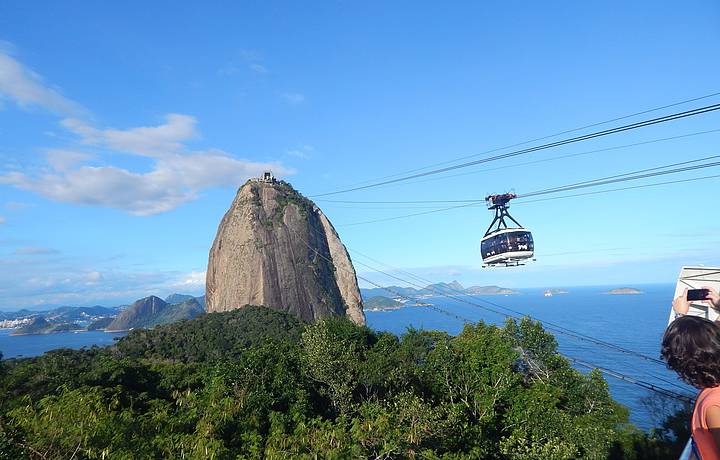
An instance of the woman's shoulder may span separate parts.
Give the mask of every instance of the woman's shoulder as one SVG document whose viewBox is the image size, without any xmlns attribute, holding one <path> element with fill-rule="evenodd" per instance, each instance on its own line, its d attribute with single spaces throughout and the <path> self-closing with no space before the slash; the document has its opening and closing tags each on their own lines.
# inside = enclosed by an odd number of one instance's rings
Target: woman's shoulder
<svg viewBox="0 0 720 460">
<path fill-rule="evenodd" d="M 720 405 L 720 385 L 715 387 L 707 388 L 702 391 L 698 396 L 698 404 L 707 405 Z"/>
</svg>

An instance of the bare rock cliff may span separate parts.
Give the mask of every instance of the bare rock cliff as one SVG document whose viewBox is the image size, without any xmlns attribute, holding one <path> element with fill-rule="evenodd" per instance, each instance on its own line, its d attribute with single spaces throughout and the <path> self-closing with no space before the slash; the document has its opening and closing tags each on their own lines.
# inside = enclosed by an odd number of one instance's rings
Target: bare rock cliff
<svg viewBox="0 0 720 460">
<path fill-rule="evenodd" d="M 366 324 L 356 275 L 348 253 L 328 219 L 311 201 L 303 197 L 285 182 L 250 181 L 241 187 L 230 208 L 221 221 L 216 238 L 210 251 L 206 282 L 207 312 L 232 310 L 249 304 L 262 305 L 278 310 L 292 313 L 305 320 L 312 322 L 329 315 L 345 315 L 358 324 Z"/>
</svg>

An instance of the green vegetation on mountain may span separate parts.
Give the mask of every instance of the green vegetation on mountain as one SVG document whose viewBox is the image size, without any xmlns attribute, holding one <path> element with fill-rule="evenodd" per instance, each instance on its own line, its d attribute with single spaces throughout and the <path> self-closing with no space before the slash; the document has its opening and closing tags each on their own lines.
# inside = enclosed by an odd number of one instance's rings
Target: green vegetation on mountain
<svg viewBox="0 0 720 460">
<path fill-rule="evenodd" d="M 265 308 L 249 306 L 225 313 L 214 313 L 151 330 L 133 331 L 111 349 L 59 350 L 34 358 L 0 362 L 0 458 L 217 458 L 388 458 L 609 459 L 677 458 L 670 426 L 650 437 L 628 424 L 628 411 L 610 398 L 606 382 L 596 370 L 584 376 L 558 354 L 555 339 L 530 319 L 501 328 L 477 322 L 454 337 L 442 332 L 410 330 L 401 337 L 374 331 L 337 316 L 309 326 L 292 316 Z"/>
<path fill-rule="evenodd" d="M 32 319 L 30 323 L 13 331 L 12 335 L 48 334 L 78 330 L 82 329 L 82 327 L 76 323 L 71 322 L 53 323 L 49 322 L 41 316 L 39 316 Z"/>
<path fill-rule="evenodd" d="M 112 322 L 116 318 L 112 317 L 106 317 L 97 320 L 88 325 L 87 328 L 88 331 L 103 330 L 107 328 Z"/>
<path fill-rule="evenodd" d="M 200 305 L 195 298 L 191 298 L 179 304 L 170 304 L 155 296 L 151 296 L 135 302 L 122 312 L 107 326 L 106 330 L 128 330 L 138 328 L 151 328 L 160 325 L 167 324 L 184 319 L 190 319 L 203 314 L 204 310 Z"/>
<path fill-rule="evenodd" d="M 148 330 L 134 330 L 118 342 L 117 347 L 124 357 L 135 358 L 149 358 L 163 360 L 189 362 L 213 362 L 238 358 L 249 347 L 260 345 L 269 340 L 298 343 L 306 324 L 293 315 L 274 311 L 263 307 L 247 305 L 243 308 L 221 313 L 210 313 L 191 321 L 182 321 Z"/>
<path fill-rule="evenodd" d="M 397 307 L 402 305 L 402 303 L 390 298 L 383 296 L 374 296 L 364 301 L 364 307 L 367 309 L 377 309 Z"/>
<path fill-rule="evenodd" d="M 465 293 L 472 295 L 512 295 L 519 294 L 519 292 L 507 288 L 503 288 L 498 286 L 472 286 L 465 289 Z"/>
</svg>

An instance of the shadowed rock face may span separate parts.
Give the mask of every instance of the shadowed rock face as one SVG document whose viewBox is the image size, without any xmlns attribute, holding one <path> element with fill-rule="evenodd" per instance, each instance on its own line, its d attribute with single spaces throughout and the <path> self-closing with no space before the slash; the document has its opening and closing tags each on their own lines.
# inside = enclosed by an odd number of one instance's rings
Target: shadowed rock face
<svg viewBox="0 0 720 460">
<path fill-rule="evenodd" d="M 361 298 L 353 265 L 345 248 L 329 221 L 315 205 L 284 182 L 270 183 L 251 181 L 240 188 L 234 201 L 222 220 L 209 255 L 206 285 L 207 312 L 232 310 L 249 304 L 260 305 L 291 313 L 309 322 L 331 315 L 346 315 L 357 324 L 365 324 Z"/>
</svg>

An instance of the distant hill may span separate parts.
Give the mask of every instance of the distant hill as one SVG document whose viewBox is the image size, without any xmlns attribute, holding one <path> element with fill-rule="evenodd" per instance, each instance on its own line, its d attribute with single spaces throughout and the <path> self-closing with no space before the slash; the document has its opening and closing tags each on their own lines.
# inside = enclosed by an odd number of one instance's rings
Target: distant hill
<svg viewBox="0 0 720 460">
<path fill-rule="evenodd" d="M 465 291 L 464 287 L 457 281 L 453 281 L 450 283 L 445 283 L 443 282 L 431 284 L 425 288 L 419 291 L 419 294 L 428 294 L 432 295 L 445 294 L 458 294 L 458 291 L 463 292 Z"/>
<path fill-rule="evenodd" d="M 398 307 L 402 305 L 402 303 L 390 298 L 382 296 L 374 296 L 364 301 L 364 306 L 366 310 L 379 309 Z"/>
<path fill-rule="evenodd" d="M 87 331 L 99 330 L 103 330 L 107 328 L 112 322 L 116 318 L 112 317 L 106 317 L 97 320 L 91 323 L 87 327 Z"/>
<path fill-rule="evenodd" d="M 173 304 L 178 304 L 186 301 L 191 299 L 195 299 L 205 311 L 206 307 L 206 300 L 205 295 L 197 297 L 191 295 L 174 293 L 168 296 L 164 299 L 166 303 Z"/>
<path fill-rule="evenodd" d="M 151 296 L 135 302 L 122 312 L 107 326 L 106 330 L 112 331 L 123 330 L 127 330 L 135 328 L 149 328 L 164 324 L 168 324 L 183 319 L 189 319 L 203 314 L 204 310 L 194 297 L 179 304 L 170 304 L 155 296 Z"/>
<path fill-rule="evenodd" d="M 18 311 L 8 312 L 4 312 L 0 311 L 0 320 L 13 320 L 18 318 L 22 318 L 38 314 L 40 312 L 36 312 L 25 309 L 22 309 Z"/>
<path fill-rule="evenodd" d="M 64 332 L 83 329 L 82 327 L 76 323 L 71 322 L 55 323 L 48 322 L 43 316 L 37 316 L 28 324 L 15 330 L 11 335 L 21 335 L 42 334 L 46 334 Z"/>
<path fill-rule="evenodd" d="M 410 287 L 389 286 L 386 288 L 364 288 L 360 289 L 363 299 L 368 299 L 375 296 L 381 296 L 393 298 L 399 295 L 412 297 L 418 295 L 418 290 Z"/>
<path fill-rule="evenodd" d="M 510 289 L 497 286 L 472 286 L 468 288 L 464 288 L 458 281 L 453 281 L 449 283 L 442 282 L 431 284 L 421 289 L 417 289 L 410 287 L 405 287 L 391 286 L 384 288 L 361 289 L 361 293 L 364 299 L 370 299 L 377 296 L 396 298 L 398 295 L 412 299 L 423 296 L 450 295 L 466 294 L 471 295 L 503 295 L 518 294 L 518 292 Z"/>
<path fill-rule="evenodd" d="M 97 305 L 96 306 L 86 307 L 74 307 L 66 306 L 51 310 L 43 315 L 47 320 L 52 322 L 69 321 L 85 321 L 99 319 L 99 317 L 115 316 L 119 313 L 119 308 L 109 308 Z"/>
<path fill-rule="evenodd" d="M 638 295 L 643 294 L 643 291 L 634 288 L 624 287 L 623 288 L 619 288 L 613 289 L 605 293 L 605 294 L 614 295 Z"/>
<path fill-rule="evenodd" d="M 195 298 L 204 310 L 207 311 L 206 301 L 206 297 L 204 294 L 203 296 L 197 297 Z"/>
<path fill-rule="evenodd" d="M 164 300 L 169 304 L 178 304 L 194 298 L 192 295 L 174 293 L 165 298 Z"/>
<path fill-rule="evenodd" d="M 518 292 L 507 288 L 503 288 L 498 286 L 472 286 L 465 289 L 465 293 L 472 295 L 509 295 L 518 294 Z"/>
<path fill-rule="evenodd" d="M 187 362 L 191 361 L 208 362 L 236 358 L 249 347 L 261 344 L 269 340 L 299 342 L 301 335 L 307 324 L 294 315 L 259 306 L 247 306 L 226 312 L 209 313 L 196 318 L 157 327 L 153 329 L 136 329 L 117 342 L 117 349 L 125 356 L 136 358 L 140 357 L 177 360 Z"/>
</svg>

